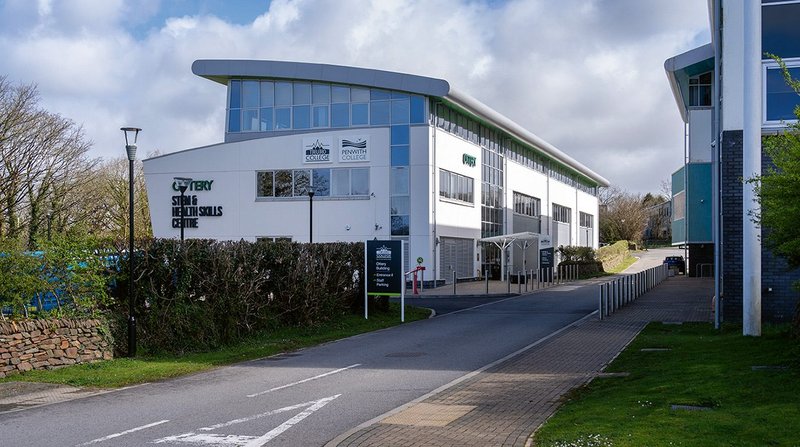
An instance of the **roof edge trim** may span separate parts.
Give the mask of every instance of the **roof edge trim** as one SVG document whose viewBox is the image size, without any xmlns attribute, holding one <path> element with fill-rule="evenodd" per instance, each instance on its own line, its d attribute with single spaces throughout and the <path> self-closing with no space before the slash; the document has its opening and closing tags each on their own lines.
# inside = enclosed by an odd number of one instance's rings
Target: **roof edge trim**
<svg viewBox="0 0 800 447">
<path fill-rule="evenodd" d="M 432 96 L 445 96 L 450 90 L 450 85 L 446 80 L 416 75 L 365 68 L 314 63 L 260 60 L 239 60 L 201 59 L 193 62 L 191 71 L 196 75 L 226 85 L 229 79 L 242 77 L 265 78 L 280 78 L 359 85 L 407 92 Z"/>
</svg>

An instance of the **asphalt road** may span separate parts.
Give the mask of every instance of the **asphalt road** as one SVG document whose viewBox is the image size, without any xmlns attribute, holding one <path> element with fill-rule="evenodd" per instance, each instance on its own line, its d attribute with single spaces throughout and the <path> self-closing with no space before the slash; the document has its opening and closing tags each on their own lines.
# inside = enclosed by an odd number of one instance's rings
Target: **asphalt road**
<svg viewBox="0 0 800 447">
<path fill-rule="evenodd" d="M 184 378 L 139 386 L 103 395 L 0 415 L 0 444 L 4 446 L 83 445 L 110 446 L 174 445 L 303 446 L 321 445 L 347 430 L 410 401 L 520 349 L 596 310 L 596 287 L 569 284 L 527 295 L 485 303 L 478 307 L 363 335 L 277 357 L 248 362 Z"/>
</svg>

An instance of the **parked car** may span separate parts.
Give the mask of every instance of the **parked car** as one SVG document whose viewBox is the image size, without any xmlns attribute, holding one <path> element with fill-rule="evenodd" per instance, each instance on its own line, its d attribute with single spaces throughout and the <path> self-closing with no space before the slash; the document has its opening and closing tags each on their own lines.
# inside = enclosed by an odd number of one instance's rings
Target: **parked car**
<svg viewBox="0 0 800 447">
<path fill-rule="evenodd" d="M 663 263 L 667 265 L 669 269 L 676 269 L 679 274 L 686 274 L 686 265 L 683 256 L 668 256 L 664 259 Z"/>
</svg>

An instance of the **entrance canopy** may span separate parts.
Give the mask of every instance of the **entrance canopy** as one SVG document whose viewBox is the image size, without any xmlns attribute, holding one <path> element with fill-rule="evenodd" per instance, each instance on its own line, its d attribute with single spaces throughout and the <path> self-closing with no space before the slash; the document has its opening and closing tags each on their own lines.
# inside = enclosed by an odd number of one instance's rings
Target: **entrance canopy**
<svg viewBox="0 0 800 447">
<path fill-rule="evenodd" d="M 519 233 L 515 233 L 483 238 L 479 239 L 479 242 L 492 243 L 498 247 L 502 251 L 503 255 L 501 258 L 501 277 L 506 277 L 507 273 L 506 271 L 505 258 L 506 249 L 516 242 L 521 243 L 520 247 L 527 250 L 533 240 L 537 240 L 541 236 L 537 233 L 529 232 L 521 232 Z"/>
<path fill-rule="evenodd" d="M 530 241 L 538 239 L 540 235 L 538 233 L 528 232 L 522 232 L 518 233 L 514 233 L 478 239 L 481 242 L 494 243 L 499 248 L 503 250 L 512 244 L 517 241 L 523 242 L 524 241 Z"/>
</svg>

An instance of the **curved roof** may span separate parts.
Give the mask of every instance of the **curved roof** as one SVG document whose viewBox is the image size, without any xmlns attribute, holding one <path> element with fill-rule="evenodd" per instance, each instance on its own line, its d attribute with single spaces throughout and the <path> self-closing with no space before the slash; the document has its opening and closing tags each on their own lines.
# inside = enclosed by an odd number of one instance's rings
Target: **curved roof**
<svg viewBox="0 0 800 447">
<path fill-rule="evenodd" d="M 571 168 L 602 186 L 609 186 L 609 181 L 531 132 L 472 97 L 452 88 L 446 80 L 403 73 L 347 66 L 298 62 L 255 60 L 197 60 L 191 65 L 194 74 L 225 85 L 232 78 L 278 78 L 349 84 L 403 91 L 427 96 L 440 97 L 457 106 L 466 110 L 493 125 L 507 132 L 520 140 L 537 148 L 549 156 Z"/>
<path fill-rule="evenodd" d="M 712 44 L 707 44 L 670 58 L 665 61 L 664 66 L 673 94 L 684 122 L 688 122 L 688 77 L 714 70 L 714 50 Z"/>
</svg>

